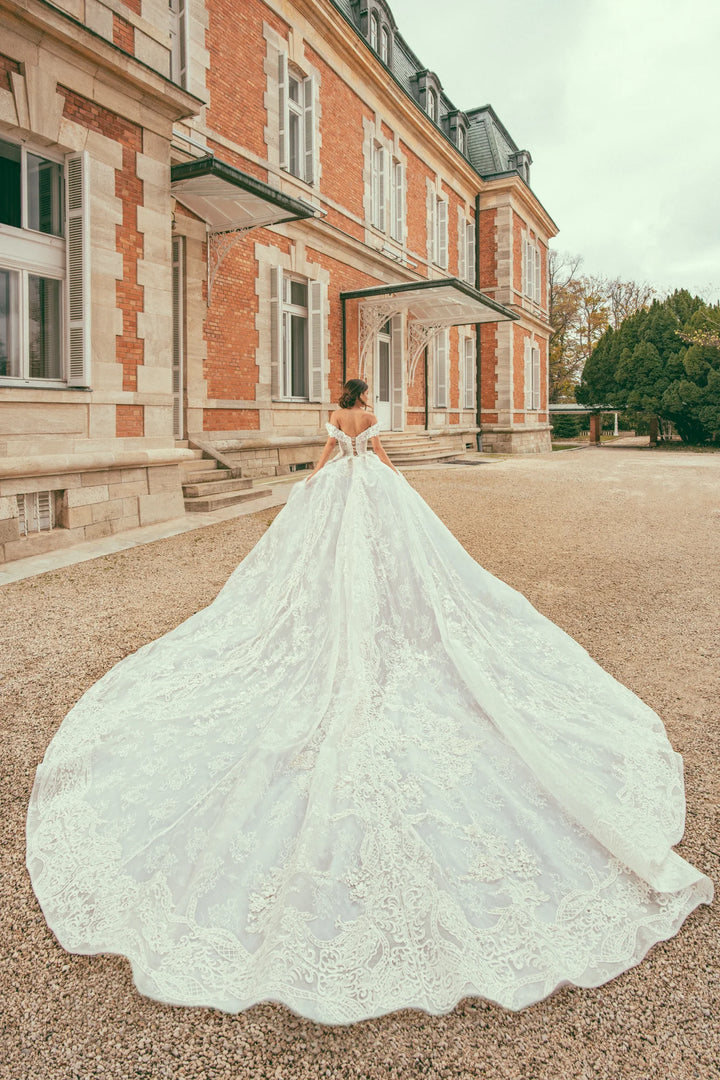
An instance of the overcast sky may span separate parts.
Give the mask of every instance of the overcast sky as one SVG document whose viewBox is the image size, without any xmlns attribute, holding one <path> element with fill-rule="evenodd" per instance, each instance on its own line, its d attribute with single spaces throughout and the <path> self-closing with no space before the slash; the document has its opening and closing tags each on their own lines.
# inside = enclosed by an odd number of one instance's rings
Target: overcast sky
<svg viewBox="0 0 720 1080">
<path fill-rule="evenodd" d="M 531 186 L 561 231 L 552 246 L 583 256 L 583 272 L 652 283 L 661 290 L 683 286 L 713 301 L 720 301 L 720 0 L 513 0 L 388 0 L 400 32 L 425 66 L 435 71 L 453 104 L 462 110 L 490 103 L 519 147 L 532 153 Z"/>
</svg>

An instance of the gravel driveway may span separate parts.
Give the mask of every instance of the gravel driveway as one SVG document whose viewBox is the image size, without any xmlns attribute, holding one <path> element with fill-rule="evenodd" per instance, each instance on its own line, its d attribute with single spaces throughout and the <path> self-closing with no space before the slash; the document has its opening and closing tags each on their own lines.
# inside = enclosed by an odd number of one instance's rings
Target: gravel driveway
<svg viewBox="0 0 720 1080">
<path fill-rule="evenodd" d="M 656 945 L 640 965 L 596 990 L 568 988 L 517 1015 L 477 999 L 469 999 L 440 1019 L 410 1010 L 345 1028 L 326 1028 L 298 1018 L 280 1005 L 260 1005 L 239 1016 L 160 1005 L 136 994 L 123 958 L 71 956 L 58 947 L 37 907 L 24 866 L 24 818 L 35 767 L 64 714 L 84 690 L 120 658 L 170 629 L 213 599 L 230 572 L 266 529 L 277 510 L 263 512 L 11 584 L 0 590 L 3 617 L 2 678 L 3 757 L 0 874 L 0 1079 L 21 1080 L 169 1078 L 190 1080 L 433 1077 L 523 1080 L 708 1080 L 720 1076 L 718 902 L 695 909 L 674 939 Z M 408 472 L 411 481 L 479 563 L 527 595 L 534 605 L 580 641 L 598 661 L 660 713 L 674 748 L 684 756 L 688 809 L 686 835 L 676 850 L 719 883 L 720 874 L 718 723 L 720 456 L 592 448 L 568 453 Z"/>
</svg>

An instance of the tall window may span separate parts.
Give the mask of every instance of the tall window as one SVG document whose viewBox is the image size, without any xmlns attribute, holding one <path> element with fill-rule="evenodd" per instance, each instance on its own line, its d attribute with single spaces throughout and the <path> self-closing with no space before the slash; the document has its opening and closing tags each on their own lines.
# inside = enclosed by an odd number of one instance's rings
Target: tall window
<svg viewBox="0 0 720 1080">
<path fill-rule="evenodd" d="M 437 122 L 437 97 L 435 91 L 429 86 L 426 93 L 426 111 L 428 115 L 433 121 Z"/>
<path fill-rule="evenodd" d="M 461 338 L 462 347 L 461 358 L 463 362 L 463 408 L 472 409 L 475 404 L 476 380 L 476 370 L 475 341 L 474 337 Z"/>
<path fill-rule="evenodd" d="M 278 77 L 279 105 L 279 154 L 281 167 L 308 183 L 312 183 L 314 178 L 314 83 L 312 78 L 304 76 L 294 68 L 288 67 L 286 54 L 280 54 Z"/>
<path fill-rule="evenodd" d="M 0 140 L 0 379 L 63 381 L 65 377 L 64 325 L 66 264 L 65 219 L 65 165 L 16 144 Z"/>
<path fill-rule="evenodd" d="M 380 57 L 383 62 L 387 64 L 389 63 L 390 48 L 390 37 L 388 29 L 386 27 L 382 27 L 380 37 Z"/>
<path fill-rule="evenodd" d="M 476 278 L 475 223 L 466 219 L 463 213 L 458 213 L 458 257 L 459 277 L 475 287 Z"/>
<path fill-rule="evenodd" d="M 430 190 L 429 197 L 428 245 L 429 261 L 433 262 L 443 268 L 447 268 L 448 264 L 448 202 Z"/>
<path fill-rule="evenodd" d="M 434 338 L 434 406 L 441 408 L 448 407 L 449 343 L 449 330 L 446 328 L 439 331 Z"/>
<path fill-rule="evenodd" d="M 530 299 L 539 304 L 542 300 L 542 293 L 541 268 L 542 264 L 540 246 L 535 242 L 526 238 L 523 242 L 523 291 Z"/>
<path fill-rule="evenodd" d="M 385 148 L 374 143 L 372 154 L 372 224 L 378 229 L 384 232 L 386 227 L 385 204 L 385 174 L 386 170 L 385 161 Z"/>
<path fill-rule="evenodd" d="M 187 88 L 187 56 L 188 52 L 187 41 L 187 0 L 169 0 L 170 32 L 170 79 L 183 87 Z"/>
<path fill-rule="evenodd" d="M 526 337 L 524 348 L 524 406 L 526 411 L 538 411 L 541 406 L 541 391 L 540 380 L 541 376 L 540 363 L 540 350 L 537 344 Z"/>
<path fill-rule="evenodd" d="M 405 238 L 405 182 L 404 165 L 399 161 L 393 158 L 392 169 L 392 196 L 391 219 L 391 236 L 402 244 Z"/>
<path fill-rule="evenodd" d="M 457 131 L 457 146 L 460 153 L 464 155 L 465 153 L 465 132 L 463 126 L 458 126 Z"/>
<path fill-rule="evenodd" d="M 324 383 L 324 287 L 322 283 L 274 268 L 271 272 L 271 346 L 272 398 L 284 400 L 323 401 Z"/>
<path fill-rule="evenodd" d="M 369 30 L 369 41 L 371 46 L 376 52 L 378 51 L 379 31 L 379 22 L 376 14 L 372 13 L 370 17 Z"/>
</svg>

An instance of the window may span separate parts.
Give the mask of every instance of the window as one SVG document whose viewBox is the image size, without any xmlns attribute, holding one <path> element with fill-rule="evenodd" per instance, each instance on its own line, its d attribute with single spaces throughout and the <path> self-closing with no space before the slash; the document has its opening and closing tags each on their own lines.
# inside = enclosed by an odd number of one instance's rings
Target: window
<svg viewBox="0 0 720 1080">
<path fill-rule="evenodd" d="M 462 357 L 463 363 L 463 407 L 467 409 L 472 409 L 475 405 L 476 373 L 475 339 L 472 337 L 466 337 L 462 339 L 463 349 Z"/>
<path fill-rule="evenodd" d="M 429 195 L 428 250 L 429 261 L 441 267 L 446 269 L 448 265 L 448 202 L 436 194 L 431 190 Z"/>
<path fill-rule="evenodd" d="M 65 162 L 53 160 L 14 143 L 0 140 L 0 380 L 87 386 L 89 347 L 88 276 L 87 169 L 85 155 L 68 155 Z"/>
<path fill-rule="evenodd" d="M 389 64 L 390 50 L 390 35 L 388 30 L 386 27 L 382 27 L 380 37 L 380 58 L 385 64 Z"/>
<path fill-rule="evenodd" d="M 271 271 L 271 348 L 272 394 L 274 399 L 289 400 L 322 401 L 324 386 L 324 361 L 323 348 L 324 326 L 324 283 L 284 272 L 279 267 Z"/>
<path fill-rule="evenodd" d="M 187 0 L 169 0 L 170 34 L 170 79 L 184 88 L 188 86 L 187 76 L 187 56 L 188 52 L 187 41 L 188 37 L 187 28 Z"/>
<path fill-rule="evenodd" d="M 405 237 L 405 186 L 404 165 L 399 161 L 393 158 L 392 171 L 392 201 L 391 234 L 394 239 L 403 244 Z"/>
<path fill-rule="evenodd" d="M 426 110 L 427 114 L 433 121 L 437 122 L 437 99 L 435 91 L 430 87 L 428 87 L 426 93 Z"/>
<path fill-rule="evenodd" d="M 449 347 L 449 330 L 446 328 L 439 331 L 434 338 L 434 405 L 439 408 L 446 408 L 448 404 L 448 375 Z"/>
<path fill-rule="evenodd" d="M 32 532 L 49 531 L 54 528 L 56 519 L 55 508 L 56 493 L 52 491 L 42 491 L 16 495 L 17 502 L 20 536 L 26 536 Z"/>
<path fill-rule="evenodd" d="M 385 231 L 385 148 L 374 143 L 372 153 L 372 167 L 371 172 L 372 194 L 372 224 L 381 231 Z"/>
<path fill-rule="evenodd" d="M 463 213 L 458 213 L 458 273 L 460 278 L 473 286 L 476 284 L 475 223 L 467 220 Z"/>
<path fill-rule="evenodd" d="M 530 339 L 526 338 L 524 348 L 524 407 L 526 411 L 538 411 L 541 406 L 540 369 L 540 350 L 537 344 Z"/>
<path fill-rule="evenodd" d="M 286 54 L 280 54 L 278 63 L 279 119 L 279 154 L 281 167 L 307 183 L 313 183 L 315 166 L 314 97 L 314 83 L 312 77 L 306 77 L 293 68 L 288 67 Z"/>
<path fill-rule="evenodd" d="M 369 39 L 370 45 L 374 51 L 378 52 L 379 26 L 379 22 L 376 14 L 372 13 L 370 17 L 369 26 Z"/>
<path fill-rule="evenodd" d="M 541 252 L 539 245 L 535 242 L 525 238 L 523 242 L 523 290 L 525 295 L 539 304 L 542 300 L 541 267 L 542 267 Z"/>
</svg>

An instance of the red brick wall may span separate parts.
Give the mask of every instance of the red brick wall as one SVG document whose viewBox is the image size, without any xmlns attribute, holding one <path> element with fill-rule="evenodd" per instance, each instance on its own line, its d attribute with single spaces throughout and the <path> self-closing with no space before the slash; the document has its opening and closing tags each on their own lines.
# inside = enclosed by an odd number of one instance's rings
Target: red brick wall
<svg viewBox="0 0 720 1080">
<path fill-rule="evenodd" d="M 127 20 L 113 13 L 113 43 L 120 48 L 129 54 L 134 55 L 134 28 Z"/>
<path fill-rule="evenodd" d="M 480 211 L 479 232 L 479 290 L 492 289 L 498 287 L 497 266 L 497 214 L 495 208 Z"/>
<path fill-rule="evenodd" d="M 497 410 L 497 395 L 496 388 L 497 374 L 496 367 L 497 345 L 497 324 L 491 323 L 481 324 L 480 332 L 481 380 L 481 406 L 484 418 L 491 422 L 498 419 L 496 414 L 492 417 L 484 415 L 486 410 Z"/>
<path fill-rule="evenodd" d="M 121 405 L 119 404 L 115 406 L 116 414 L 116 437 L 140 437 L 144 435 L 144 407 L 137 405 Z"/>
<path fill-rule="evenodd" d="M 133 12 L 138 15 L 141 15 L 141 10 L 142 0 L 121 0 L 124 4 L 127 7 Z"/>
<path fill-rule="evenodd" d="M 203 431 L 236 431 L 259 430 L 259 410 L 221 409 L 204 409 L 203 418 Z"/>
<path fill-rule="evenodd" d="M 0 55 L 0 88 L 12 92 L 12 85 L 10 77 L 11 72 L 18 74 L 21 72 L 21 66 L 19 62 L 11 58 L 4 55 Z"/>
<path fill-rule="evenodd" d="M 144 342 L 137 334 L 137 313 L 143 311 L 144 289 L 137 281 L 137 262 L 143 255 L 143 237 L 137 226 L 137 207 L 143 204 L 143 183 L 137 176 L 137 154 L 142 150 L 142 128 L 66 88 L 58 85 L 58 91 L 65 96 L 64 117 L 122 144 L 122 167 L 115 173 L 115 196 L 121 200 L 123 215 L 122 222 L 116 226 L 116 249 L 123 257 L 123 278 L 116 283 L 116 302 L 123 315 L 123 332 L 116 337 L 116 360 L 123 365 L 123 391 L 137 391 L 137 367 L 144 362 Z"/>
</svg>

